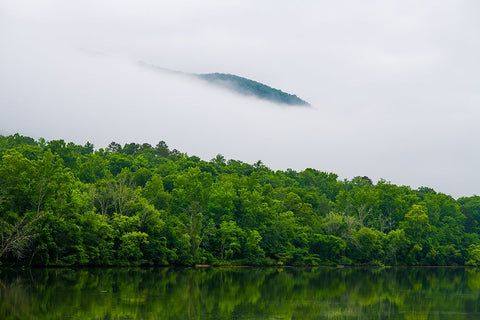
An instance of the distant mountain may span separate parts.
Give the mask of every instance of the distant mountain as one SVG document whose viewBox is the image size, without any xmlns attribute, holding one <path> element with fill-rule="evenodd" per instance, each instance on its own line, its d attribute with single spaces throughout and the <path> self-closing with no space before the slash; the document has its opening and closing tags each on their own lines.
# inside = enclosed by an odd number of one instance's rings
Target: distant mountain
<svg viewBox="0 0 480 320">
<path fill-rule="evenodd" d="M 179 71 L 175 71 L 159 67 L 145 63 L 141 63 L 142 65 L 165 72 L 180 74 L 197 78 L 206 81 L 211 84 L 227 89 L 239 94 L 250 96 L 269 101 L 280 104 L 295 106 L 310 106 L 310 104 L 297 96 L 296 95 L 287 93 L 256 81 L 231 74 L 219 73 L 196 74 L 184 73 Z"/>
<path fill-rule="evenodd" d="M 300 106 L 310 106 L 309 103 L 293 94 L 286 93 L 281 90 L 270 87 L 262 83 L 245 78 L 237 76 L 233 74 L 219 73 L 207 73 L 195 75 L 199 78 L 208 81 L 208 82 L 225 88 L 247 96 L 253 96 L 262 99 L 271 101 L 276 103 Z"/>
</svg>

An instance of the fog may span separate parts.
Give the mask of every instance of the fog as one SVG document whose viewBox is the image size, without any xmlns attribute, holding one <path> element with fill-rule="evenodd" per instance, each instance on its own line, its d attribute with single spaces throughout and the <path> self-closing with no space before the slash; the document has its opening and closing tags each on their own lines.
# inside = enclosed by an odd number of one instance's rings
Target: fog
<svg viewBox="0 0 480 320">
<path fill-rule="evenodd" d="M 412 187 L 427 186 L 456 197 L 477 194 L 480 187 L 480 128 L 480 98 L 479 73 L 480 39 L 479 4 L 475 1 L 387 1 L 383 3 L 346 1 L 306 1 L 296 5 L 288 1 L 113 1 L 5 0 L 0 3 L 0 134 L 19 133 L 37 138 L 62 139 L 82 144 L 90 140 L 97 148 L 106 147 L 111 141 L 155 144 L 162 139 L 172 148 L 209 160 L 217 154 L 250 163 L 262 160 L 269 168 L 302 170 L 307 167 L 336 173 L 343 179 L 359 175 Z M 139 61 L 189 73 L 223 72 L 243 76 L 296 95 L 312 104 L 312 108 L 287 107 L 238 95 L 185 76 L 159 72 L 140 66 Z"/>
</svg>

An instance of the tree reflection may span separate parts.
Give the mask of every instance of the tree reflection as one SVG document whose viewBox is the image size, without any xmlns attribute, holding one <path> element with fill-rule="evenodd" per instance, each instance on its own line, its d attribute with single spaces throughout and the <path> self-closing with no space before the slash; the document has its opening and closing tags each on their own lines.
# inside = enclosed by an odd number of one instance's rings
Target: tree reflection
<svg viewBox="0 0 480 320">
<path fill-rule="evenodd" d="M 337 268 L 182 268 L 135 269 L 122 268 L 118 269 L 46 269 L 20 270 L 0 269 L 0 319 L 52 319 L 70 317 L 77 319 L 287 319 L 428 319 L 447 315 L 451 319 L 474 319 L 480 315 L 480 273 L 479 269 L 457 268 L 387 268 L 383 269 Z"/>
</svg>

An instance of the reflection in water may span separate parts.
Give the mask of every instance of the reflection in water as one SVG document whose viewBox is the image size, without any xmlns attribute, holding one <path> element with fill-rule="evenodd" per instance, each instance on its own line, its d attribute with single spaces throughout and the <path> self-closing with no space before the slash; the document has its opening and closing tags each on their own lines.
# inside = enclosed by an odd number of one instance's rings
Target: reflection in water
<svg viewBox="0 0 480 320">
<path fill-rule="evenodd" d="M 132 269 L 123 268 L 119 269 L 43 269 L 22 270 L 0 269 L 0 319 L 59 319 L 63 318 L 84 319 L 430 319 L 434 318 L 463 319 L 476 319 L 480 317 L 480 270 L 460 268 L 390 268 L 384 269 L 330 268 L 180 268 Z"/>
</svg>

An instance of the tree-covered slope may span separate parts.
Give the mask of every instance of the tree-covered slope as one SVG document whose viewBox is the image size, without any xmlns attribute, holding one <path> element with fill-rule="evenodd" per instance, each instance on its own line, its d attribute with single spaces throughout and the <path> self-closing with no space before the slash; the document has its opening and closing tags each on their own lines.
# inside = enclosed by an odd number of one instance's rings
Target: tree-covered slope
<svg viewBox="0 0 480 320">
<path fill-rule="evenodd" d="M 290 94 L 253 80 L 231 74 L 219 73 L 195 74 L 171 70 L 143 62 L 139 65 L 155 70 L 166 73 L 183 75 L 184 76 L 192 77 L 203 80 L 211 84 L 231 91 L 238 94 L 249 96 L 279 104 L 294 106 L 309 106 L 311 105 L 294 94 Z"/>
<path fill-rule="evenodd" d="M 310 106 L 309 103 L 292 94 L 289 94 L 278 89 L 273 88 L 264 84 L 245 78 L 230 74 L 218 73 L 210 73 L 208 74 L 199 74 L 198 77 L 211 83 L 244 95 L 253 96 L 257 98 L 267 100 L 276 103 L 281 104 L 301 106 Z"/>
<path fill-rule="evenodd" d="M 414 190 L 407 186 L 398 186 L 382 180 L 374 184 L 367 176 L 341 181 L 336 174 L 309 169 L 299 172 L 293 170 L 273 171 L 260 162 L 252 165 L 236 160 L 226 160 L 221 154 L 209 161 L 170 149 L 163 140 L 156 145 L 131 143 L 123 145 L 113 142 L 107 147 L 96 150 L 88 143 L 82 146 L 60 140 L 48 141 L 14 135 L 0 137 L 0 264 L 52 266 L 69 265 L 163 265 L 226 264 L 265 265 L 333 265 L 337 264 L 412 265 L 480 265 L 480 197 L 475 196 L 456 199 L 425 187 Z"/>
</svg>

